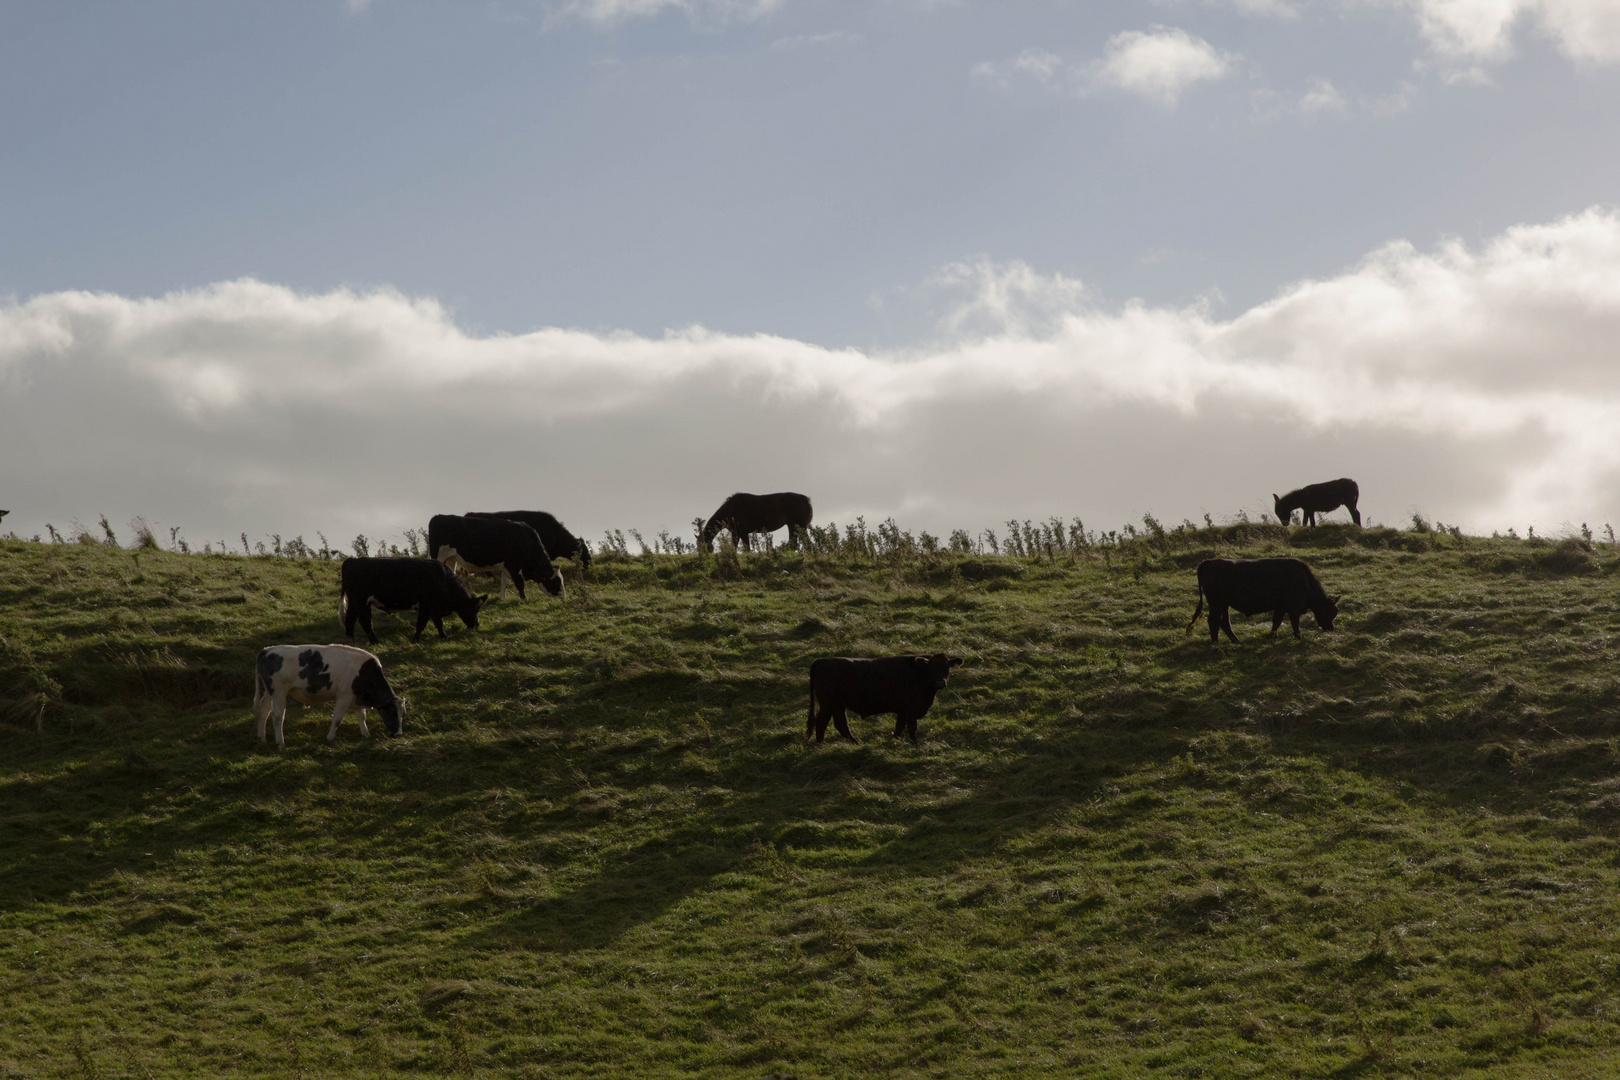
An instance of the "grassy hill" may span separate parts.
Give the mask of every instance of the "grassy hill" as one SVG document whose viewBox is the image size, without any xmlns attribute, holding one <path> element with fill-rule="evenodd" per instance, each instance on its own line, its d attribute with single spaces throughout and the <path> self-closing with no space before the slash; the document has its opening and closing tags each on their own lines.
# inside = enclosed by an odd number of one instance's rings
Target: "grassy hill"
<svg viewBox="0 0 1620 1080">
<path fill-rule="evenodd" d="M 811 555 L 603 557 L 559 599 L 491 603 L 481 630 L 410 644 L 406 622 L 378 618 L 384 669 L 411 703 L 402 738 L 361 740 L 352 719 L 328 747 L 325 710 L 290 710 L 285 753 L 255 742 L 249 710 L 251 659 L 263 644 L 336 641 L 336 562 L 0 542 L 0 1077 L 423 1076 L 1613 1076 L 1620 1068 L 1620 865 L 1613 833 L 1620 816 L 1620 557 L 1609 547 L 1376 530 L 1252 526 L 1179 532 L 1035 558 L 934 554 L 875 559 Z M 853 722 L 863 744 L 802 745 L 811 658 L 942 649 L 968 657 L 921 727 L 920 748 L 889 739 L 889 719 Z M 1202 623 L 1185 637 L 1200 557 L 1268 552 L 1300 554 L 1343 601 L 1338 631 L 1268 638 L 1269 620 L 1236 621 L 1242 644 L 1209 646 Z"/>
</svg>

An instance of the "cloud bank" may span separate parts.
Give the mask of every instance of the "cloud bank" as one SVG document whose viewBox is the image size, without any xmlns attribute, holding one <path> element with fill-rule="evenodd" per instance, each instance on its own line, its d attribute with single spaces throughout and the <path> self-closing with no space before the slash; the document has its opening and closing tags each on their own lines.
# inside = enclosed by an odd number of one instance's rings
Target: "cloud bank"
<svg viewBox="0 0 1620 1080">
<path fill-rule="evenodd" d="M 1427 41 L 1439 54 L 1456 60 L 1490 62 L 1504 60 L 1512 54 L 1514 28 L 1525 25 L 1553 41 L 1560 50 L 1576 60 L 1587 62 L 1612 62 L 1620 59 L 1620 3 L 1615 0 L 1398 0 L 1412 10 Z"/>
<path fill-rule="evenodd" d="M 592 536 L 605 526 L 680 531 L 734 490 L 800 489 L 813 495 L 819 520 L 894 517 L 912 529 L 984 528 L 1012 516 L 1077 515 L 1108 528 L 1151 511 L 1166 521 L 1269 510 L 1269 493 L 1346 474 L 1359 480 L 1371 518 L 1399 524 L 1414 510 L 1477 530 L 1620 520 L 1620 214 L 1598 208 L 1551 223 L 1515 227 L 1476 250 L 1451 242 L 1429 252 L 1393 242 L 1339 276 L 1290 286 L 1272 300 L 1224 320 L 1205 309 L 1104 305 L 1078 281 L 984 260 L 945 267 L 930 287 L 955 299 L 935 341 L 889 352 L 829 348 L 781 337 L 684 328 L 657 338 L 552 328 L 519 335 L 472 336 L 438 303 L 385 290 L 308 295 L 250 279 L 149 299 L 80 292 L 51 293 L 0 307 L 0 501 L 19 533 L 138 514 L 182 529 L 195 544 L 248 534 L 396 535 L 439 511 L 546 508 Z"/>
</svg>

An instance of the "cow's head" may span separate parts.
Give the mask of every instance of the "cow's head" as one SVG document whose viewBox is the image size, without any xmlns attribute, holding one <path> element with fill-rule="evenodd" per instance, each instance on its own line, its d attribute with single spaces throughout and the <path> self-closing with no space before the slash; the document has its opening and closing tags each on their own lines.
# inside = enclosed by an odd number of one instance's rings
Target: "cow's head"
<svg viewBox="0 0 1620 1080">
<path fill-rule="evenodd" d="M 478 629 L 479 625 L 478 612 L 488 600 L 488 594 L 473 594 L 468 590 L 463 589 L 461 596 L 456 599 L 455 611 L 468 629 Z"/>
<path fill-rule="evenodd" d="M 1339 596 L 1327 596 L 1326 605 L 1313 609 L 1314 616 L 1320 628 L 1327 631 L 1332 631 L 1334 621 L 1338 613 L 1338 603 L 1343 594 Z"/>
<path fill-rule="evenodd" d="M 388 704 L 377 708 L 377 712 L 383 721 L 386 731 L 390 737 L 401 735 L 403 718 L 407 710 L 407 700 L 402 696 L 395 696 Z"/>
<path fill-rule="evenodd" d="M 951 657 L 944 653 L 936 653 L 931 656 L 914 656 L 914 663 L 923 671 L 930 686 L 936 691 L 946 686 L 951 668 L 960 665 L 965 661 L 960 657 Z"/>
<path fill-rule="evenodd" d="M 1279 523 L 1283 525 L 1291 525 L 1293 512 L 1291 509 L 1285 509 L 1283 501 L 1273 492 L 1274 508 L 1274 514 Z"/>
<path fill-rule="evenodd" d="M 561 596 L 564 591 L 564 583 L 560 572 L 553 568 L 551 576 L 541 581 L 542 585 L 551 596 Z"/>
</svg>

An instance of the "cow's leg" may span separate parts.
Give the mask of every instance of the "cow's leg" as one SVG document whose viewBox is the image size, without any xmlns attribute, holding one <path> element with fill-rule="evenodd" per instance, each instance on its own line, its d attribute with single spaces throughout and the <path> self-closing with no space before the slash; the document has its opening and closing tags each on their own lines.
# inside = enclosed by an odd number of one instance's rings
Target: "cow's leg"
<svg viewBox="0 0 1620 1080">
<path fill-rule="evenodd" d="M 1300 624 L 1301 614 L 1290 612 L 1289 616 L 1292 625 L 1293 635 L 1296 639 L 1300 638 Z"/>
<path fill-rule="evenodd" d="M 919 717 L 912 716 L 907 718 L 907 725 L 909 740 L 913 746 L 918 745 L 917 725 Z"/>
<path fill-rule="evenodd" d="M 365 738 L 369 738 L 369 731 L 366 718 L 367 709 L 361 708 L 357 710 L 358 724 L 361 735 Z"/>
<path fill-rule="evenodd" d="M 262 744 L 266 741 L 266 726 L 274 706 L 274 695 L 267 693 L 262 699 L 256 697 L 254 704 L 255 727 L 258 741 Z"/>
<path fill-rule="evenodd" d="M 426 603 L 418 606 L 417 616 L 413 638 L 413 642 L 419 642 L 429 619 Z"/>
<path fill-rule="evenodd" d="M 495 574 L 499 581 L 499 591 L 498 600 L 504 601 L 507 592 L 508 580 L 508 575 L 504 567 L 496 569 Z"/>
<path fill-rule="evenodd" d="M 284 738 L 284 727 L 287 705 L 287 698 L 285 692 L 281 692 L 276 695 L 272 705 L 273 730 L 278 749 L 284 749 L 285 745 Z"/>
<path fill-rule="evenodd" d="M 1347 507 L 1355 525 L 1361 527 L 1361 517 L 1355 503 L 1348 503 Z"/>
<path fill-rule="evenodd" d="M 1273 624 L 1271 634 L 1274 635 L 1280 627 L 1286 613 L 1282 610 L 1274 611 Z"/>
<path fill-rule="evenodd" d="M 858 744 L 859 740 L 852 734 L 848 724 L 846 707 L 839 705 L 833 713 L 833 722 L 839 734 L 845 739 Z"/>
<path fill-rule="evenodd" d="M 353 698 L 347 694 L 340 694 L 335 704 L 332 722 L 326 739 L 330 743 L 335 742 L 341 719 L 348 710 Z"/>
<path fill-rule="evenodd" d="M 1207 621 L 1212 644 L 1218 643 L 1219 635 L 1225 616 L 1224 608 L 1211 601 L 1208 611 Z"/>
<path fill-rule="evenodd" d="M 1220 613 L 1220 624 L 1221 628 L 1232 642 L 1236 644 L 1237 640 L 1233 632 L 1230 619 L 1230 609 L 1226 606 L 1222 606 Z"/>
<path fill-rule="evenodd" d="M 893 733 L 893 737 L 898 738 L 903 735 L 906 729 L 906 715 L 902 712 L 897 712 L 895 725 Z"/>
<path fill-rule="evenodd" d="M 369 601 L 358 612 L 358 618 L 361 626 L 365 632 L 368 643 L 375 645 L 378 641 L 373 628 L 373 614 Z M 351 631 L 349 636 L 353 636 Z"/>
<path fill-rule="evenodd" d="M 824 702 L 816 719 L 815 736 L 816 743 L 821 743 L 824 739 L 828 725 L 833 713 L 833 706 Z"/>
<path fill-rule="evenodd" d="M 434 615 L 433 621 L 441 639 L 447 639 L 447 635 L 444 629 L 442 615 Z"/>
<path fill-rule="evenodd" d="M 1310 527 L 1316 527 L 1316 513 L 1314 509 L 1304 511 L 1305 517 L 1305 524 Z"/>
</svg>

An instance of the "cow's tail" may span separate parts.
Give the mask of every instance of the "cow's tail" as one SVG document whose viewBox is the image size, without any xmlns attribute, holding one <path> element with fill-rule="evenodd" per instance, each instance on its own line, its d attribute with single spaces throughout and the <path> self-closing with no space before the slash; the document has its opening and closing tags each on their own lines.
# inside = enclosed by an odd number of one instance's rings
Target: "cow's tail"
<svg viewBox="0 0 1620 1080">
<path fill-rule="evenodd" d="M 253 705 L 253 714 L 255 721 L 260 721 L 261 716 L 268 712 L 268 700 L 271 692 L 265 681 L 260 665 L 256 661 L 255 666 L 255 693 Z"/>
<path fill-rule="evenodd" d="M 1202 580 L 1198 580 L 1198 589 L 1199 593 L 1197 606 L 1184 632 L 1184 636 L 1188 635 L 1197 621 L 1203 610 L 1205 600 Z"/>
<path fill-rule="evenodd" d="M 815 661 L 811 667 L 808 714 L 805 741 L 809 742 L 814 735 L 816 706 L 815 685 Z"/>
</svg>

